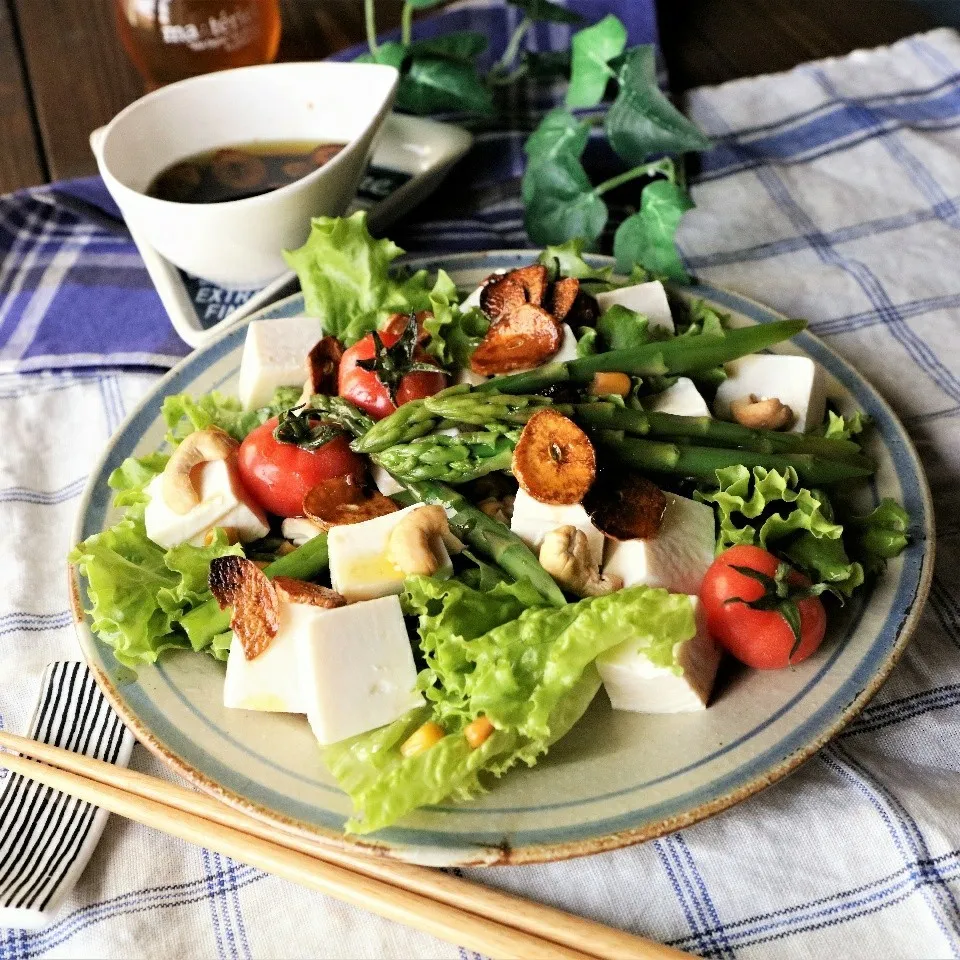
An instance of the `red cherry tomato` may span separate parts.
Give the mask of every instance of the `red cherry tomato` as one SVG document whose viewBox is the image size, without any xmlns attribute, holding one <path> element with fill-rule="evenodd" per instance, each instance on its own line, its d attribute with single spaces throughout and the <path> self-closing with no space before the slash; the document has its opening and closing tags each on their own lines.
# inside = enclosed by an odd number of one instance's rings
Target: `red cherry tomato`
<svg viewBox="0 0 960 960">
<path fill-rule="evenodd" d="M 339 369 L 339 394 L 377 420 L 384 418 L 406 402 L 434 395 L 446 386 L 446 373 L 415 372 L 404 375 L 400 381 L 396 391 L 396 405 L 391 397 L 387 387 L 375 373 L 358 367 L 358 361 L 373 359 L 376 351 L 373 335 L 369 334 L 344 352 Z M 391 347 L 399 340 L 402 330 L 398 331 L 396 324 L 378 333 L 385 347 Z M 414 361 L 432 362 L 422 347 L 417 347 L 414 353 Z"/>
<path fill-rule="evenodd" d="M 249 433 L 241 445 L 238 456 L 240 474 L 245 487 L 267 511 L 282 517 L 302 516 L 302 505 L 305 494 L 322 481 L 338 476 L 361 475 L 365 468 L 364 458 L 349 449 L 349 438 L 340 435 L 312 452 L 293 444 L 276 440 L 273 435 L 279 418 L 273 418 Z"/>
<path fill-rule="evenodd" d="M 798 598 L 795 602 L 800 615 L 800 642 L 795 652 L 796 639 L 785 617 L 779 611 L 753 609 L 747 604 L 759 600 L 766 591 L 761 582 L 733 568 L 738 567 L 754 570 L 771 578 L 775 576 L 780 561 L 772 554 L 756 546 L 738 545 L 727 550 L 715 559 L 704 578 L 700 592 L 710 632 L 720 645 L 742 662 L 758 669 L 777 669 L 799 663 L 811 655 L 821 644 L 826 630 L 826 612 L 819 597 Z M 787 583 L 798 588 L 809 585 L 809 581 L 794 570 L 786 578 Z M 738 597 L 744 602 L 727 602 Z"/>
</svg>

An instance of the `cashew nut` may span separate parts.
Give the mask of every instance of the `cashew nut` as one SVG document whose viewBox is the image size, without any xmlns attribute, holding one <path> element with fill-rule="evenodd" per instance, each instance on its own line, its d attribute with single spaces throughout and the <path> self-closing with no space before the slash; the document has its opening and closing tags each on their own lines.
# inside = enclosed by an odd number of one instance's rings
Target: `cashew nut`
<svg viewBox="0 0 960 960">
<path fill-rule="evenodd" d="M 744 426 L 754 429 L 784 430 L 789 428 L 794 421 L 793 411 L 778 398 L 774 397 L 761 399 L 751 393 L 748 397 L 741 398 L 732 402 L 730 408 L 734 420 Z"/>
<path fill-rule="evenodd" d="M 438 539 L 444 539 L 450 533 L 448 518 L 443 508 L 437 504 L 418 508 L 406 514 L 397 524 L 389 536 L 386 552 L 386 558 L 408 576 L 418 575 L 431 576 L 441 568 L 442 560 L 435 548 Z"/>
<path fill-rule="evenodd" d="M 218 427 L 211 426 L 187 436 L 176 449 L 164 469 L 162 491 L 163 497 L 170 509 L 179 514 L 185 514 L 200 503 L 200 492 L 192 476 L 193 469 L 203 463 L 228 459 L 238 449 L 239 443 Z"/>
<path fill-rule="evenodd" d="M 282 536 L 293 543 L 295 547 L 301 546 L 323 532 L 323 528 L 312 520 L 306 517 L 294 517 L 283 520 L 281 527 Z"/>
<path fill-rule="evenodd" d="M 561 587 L 578 596 L 598 596 L 614 592 L 623 586 L 622 578 L 612 575 L 602 575 L 592 559 L 586 534 L 575 526 L 564 525 L 547 533 L 540 547 L 539 560 L 541 565 Z"/>
</svg>

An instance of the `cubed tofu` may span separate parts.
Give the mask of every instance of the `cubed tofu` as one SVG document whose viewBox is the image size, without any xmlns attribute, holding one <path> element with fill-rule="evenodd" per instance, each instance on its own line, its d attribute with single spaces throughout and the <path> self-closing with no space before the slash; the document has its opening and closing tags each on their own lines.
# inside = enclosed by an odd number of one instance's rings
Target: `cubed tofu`
<svg viewBox="0 0 960 960">
<path fill-rule="evenodd" d="M 554 505 L 541 503 L 520 488 L 516 494 L 511 521 L 511 530 L 537 554 L 544 539 L 549 532 L 565 525 L 571 525 L 583 531 L 587 538 L 593 560 L 598 566 L 602 559 L 605 539 L 603 533 L 595 527 L 581 504 L 563 505 Z"/>
<path fill-rule="evenodd" d="M 693 382 L 690 378 L 680 377 L 672 386 L 661 392 L 645 399 L 644 404 L 645 408 L 651 411 L 681 416 L 700 417 L 711 417 L 710 411 L 706 403 Z"/>
<path fill-rule="evenodd" d="M 146 492 L 150 499 L 146 506 L 144 518 L 147 536 L 157 544 L 168 549 L 185 542 L 198 546 L 202 545 L 207 534 L 215 527 L 229 528 L 239 542 L 250 542 L 265 536 L 270 530 L 264 512 L 243 487 L 233 459 L 224 461 L 211 461 L 196 467 L 193 476 L 199 481 L 200 503 L 185 514 L 177 514 L 167 504 L 163 496 L 163 476 L 159 475 L 148 484 Z"/>
<path fill-rule="evenodd" d="M 300 316 L 253 321 L 248 326 L 240 367 L 238 394 L 244 409 L 254 409 L 268 404 L 272 399 L 276 388 L 283 386 L 302 386 L 307 376 L 307 355 L 323 335 L 318 320 L 314 317 Z"/>
<path fill-rule="evenodd" d="M 307 702 L 302 690 L 296 635 L 300 618 L 297 612 L 299 607 L 320 613 L 330 612 L 318 607 L 281 602 L 279 606 L 279 630 L 267 648 L 254 659 L 248 660 L 238 639 L 234 636 L 231 641 L 224 685 L 224 703 L 226 707 L 268 712 L 307 713 Z"/>
<path fill-rule="evenodd" d="M 390 723 L 425 702 L 416 689 L 416 668 L 398 597 L 390 596 L 330 610 L 291 604 L 291 625 L 296 637 L 298 664 L 308 720 L 315 736 L 321 745 L 331 744 Z"/>
<path fill-rule="evenodd" d="M 385 496 L 391 496 L 402 491 L 405 488 L 393 478 L 388 471 L 378 464 L 374 463 L 371 466 L 371 476 L 379 492 Z"/>
<path fill-rule="evenodd" d="M 754 354 L 726 363 L 727 378 L 719 385 L 714 403 L 714 412 L 718 418 L 732 420 L 731 405 L 734 401 L 754 395 L 759 399 L 777 398 L 791 409 L 795 417 L 790 432 L 803 433 L 821 424 L 825 415 L 825 385 L 823 375 L 815 361 L 807 357 L 773 354 Z"/>
<path fill-rule="evenodd" d="M 328 533 L 329 564 L 332 587 L 350 602 L 368 600 L 401 593 L 406 574 L 386 557 L 389 537 L 400 521 L 411 512 L 423 508 L 418 504 L 402 510 L 359 523 L 331 527 Z M 437 576 L 448 575 L 452 569 L 449 554 L 441 538 L 437 537 L 431 546 L 441 563 Z"/>
<path fill-rule="evenodd" d="M 608 542 L 603 572 L 621 577 L 625 586 L 640 584 L 664 588 L 673 593 L 698 594 L 704 575 L 714 559 L 715 545 L 714 511 L 710 505 L 666 492 L 667 504 L 661 527 L 655 538 Z"/>
<path fill-rule="evenodd" d="M 665 289 L 661 281 L 652 281 L 646 283 L 629 286 L 597 294 L 596 299 L 602 313 L 614 305 L 620 305 L 643 315 L 650 320 L 650 329 L 658 329 L 674 333 L 675 327 Z"/>
<path fill-rule="evenodd" d="M 694 609 L 696 632 L 692 638 L 682 643 L 676 653 L 676 660 L 683 673 L 677 675 L 671 669 L 654 665 L 643 651 L 653 638 L 642 635 L 642 625 L 638 625 L 638 637 L 623 642 L 597 658 L 597 666 L 613 709 L 645 713 L 672 713 L 705 710 L 709 700 L 722 654 L 707 632 L 702 608 L 697 596 L 690 596 Z"/>
</svg>

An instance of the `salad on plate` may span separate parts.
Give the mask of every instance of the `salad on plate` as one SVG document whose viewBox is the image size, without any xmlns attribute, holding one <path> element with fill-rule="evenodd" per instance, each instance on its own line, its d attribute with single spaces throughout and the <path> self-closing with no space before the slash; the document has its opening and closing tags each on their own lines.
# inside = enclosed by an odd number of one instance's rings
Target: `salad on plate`
<svg viewBox="0 0 960 960">
<path fill-rule="evenodd" d="M 724 315 L 637 268 L 629 278 L 588 264 L 577 241 L 547 248 L 527 265 L 490 276 L 464 299 L 446 274 L 397 269 L 398 246 L 369 236 L 363 215 L 315 219 L 307 243 L 287 256 L 302 281 L 305 316 L 251 321 L 247 328 L 236 394 L 168 395 L 162 409 L 168 430 L 164 450 L 125 462 L 109 477 L 122 518 L 77 546 L 70 556 L 86 579 L 93 631 L 121 664 L 137 669 L 178 648 L 226 661 L 222 700 L 227 708 L 305 714 L 331 773 L 355 805 L 348 832 L 376 832 L 423 806 L 474 797 L 517 764 L 536 765 L 599 696 L 613 709 L 652 714 L 702 710 L 724 691 L 714 687 L 722 656 L 757 669 L 788 669 L 818 650 L 833 611 L 905 547 L 908 516 L 889 498 L 865 516 L 851 510 L 849 492 L 874 472 L 861 443 L 870 421 L 833 410 L 823 372 L 809 356 L 764 352 L 805 327 L 794 319 L 733 329 Z"/>
</svg>

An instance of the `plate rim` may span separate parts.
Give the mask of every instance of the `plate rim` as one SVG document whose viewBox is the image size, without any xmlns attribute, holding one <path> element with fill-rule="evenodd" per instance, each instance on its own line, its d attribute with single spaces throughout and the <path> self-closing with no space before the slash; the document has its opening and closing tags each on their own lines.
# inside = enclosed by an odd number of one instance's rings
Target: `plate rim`
<svg viewBox="0 0 960 960">
<path fill-rule="evenodd" d="M 914 634 L 929 594 L 936 551 L 935 518 L 929 483 L 913 441 L 885 398 L 855 366 L 808 329 L 805 333 L 868 385 L 885 412 L 907 440 L 905 447 L 920 480 L 919 497 L 924 509 L 924 548 L 916 588 L 890 651 L 865 685 L 821 734 L 744 784 L 679 814 L 636 827 L 566 841 L 501 847 L 477 846 L 473 855 L 462 855 L 462 847 L 445 848 L 456 855 L 441 856 L 438 862 L 450 866 L 515 865 L 558 861 L 635 845 L 691 825 L 731 807 L 786 777 L 819 751 L 862 711 L 887 679 Z M 90 651 L 98 642 L 93 634 L 81 599 L 80 576 L 76 564 L 67 563 L 69 596 L 75 630 L 85 659 L 105 697 L 140 743 L 171 769 L 208 794 L 245 813 L 313 843 L 410 862 L 428 863 L 436 861 L 434 848 L 391 843 L 370 835 L 352 835 L 317 824 L 306 824 L 226 788 L 168 748 L 127 705 L 111 679 L 96 663 Z M 105 464 L 113 450 L 114 440 L 139 414 L 189 363 L 260 316 L 302 298 L 301 291 L 267 305 L 223 329 L 177 363 L 158 380 L 117 427 L 93 467 L 79 503 L 71 544 L 81 542 L 84 522 Z M 412 254 L 398 259 L 397 265 L 418 269 L 434 267 L 441 260 L 445 266 L 485 258 L 535 259 L 542 251 L 519 248 L 446 254 Z M 726 294 L 771 316 L 783 317 L 778 311 L 742 293 L 714 284 L 693 285 L 693 289 Z M 599 266 L 615 266 L 612 258 L 588 254 L 588 260 Z"/>
</svg>

